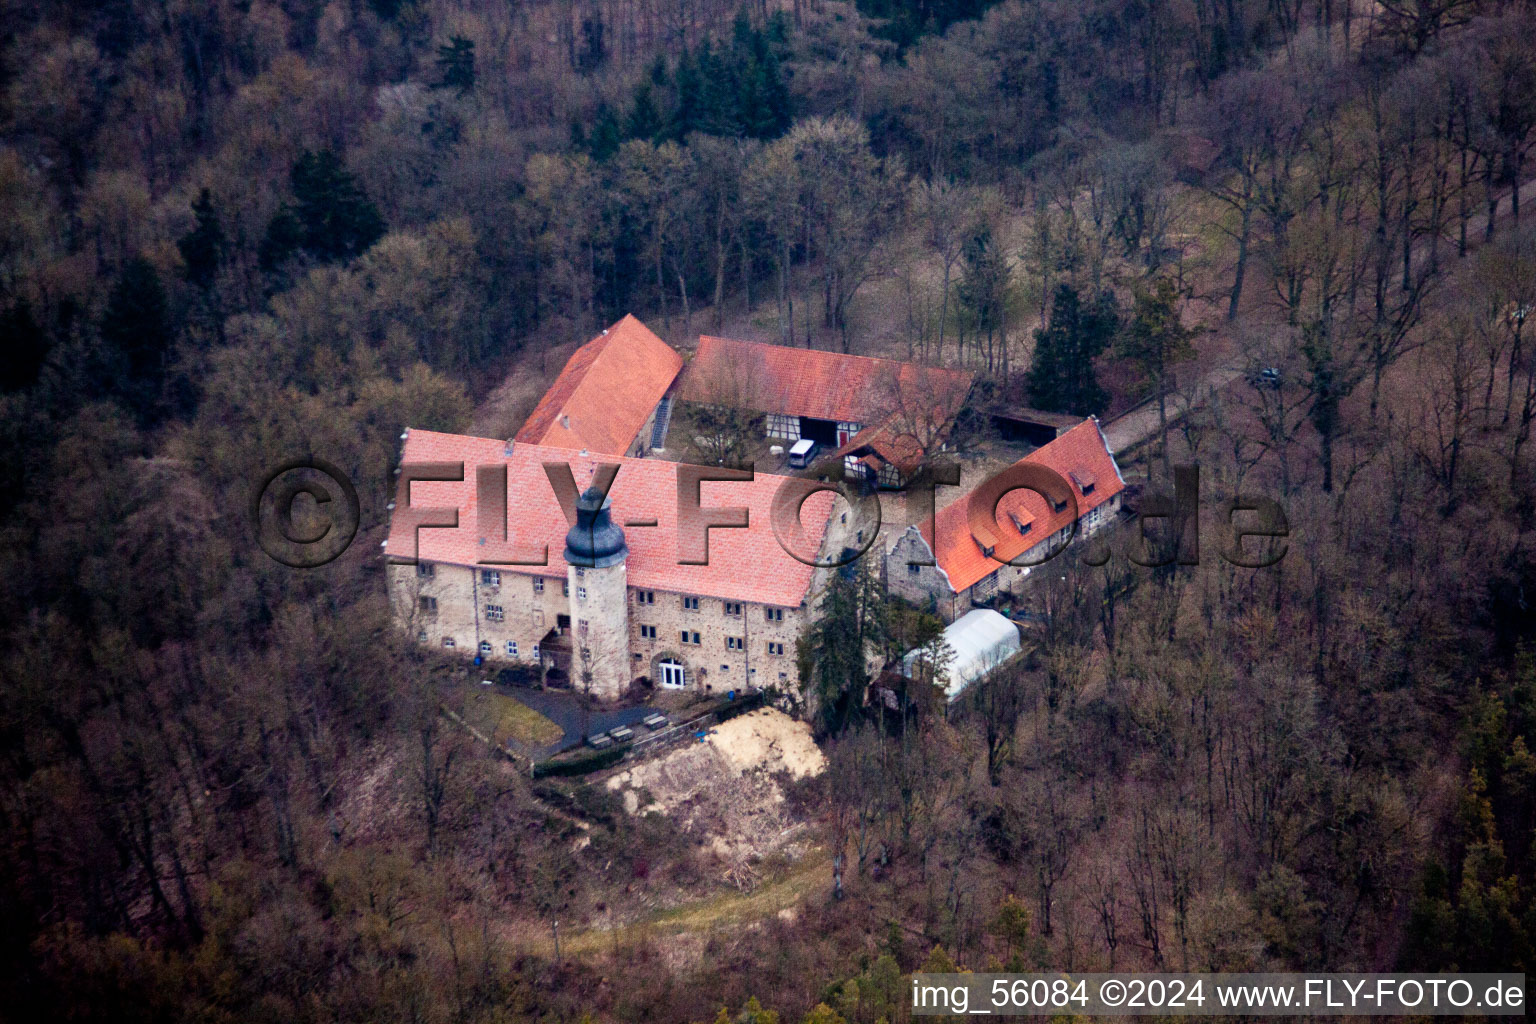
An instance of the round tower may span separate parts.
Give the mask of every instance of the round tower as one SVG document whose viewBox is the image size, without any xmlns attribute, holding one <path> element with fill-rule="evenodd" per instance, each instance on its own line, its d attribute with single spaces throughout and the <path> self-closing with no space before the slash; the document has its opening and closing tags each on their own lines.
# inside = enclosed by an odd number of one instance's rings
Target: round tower
<svg viewBox="0 0 1536 1024">
<path fill-rule="evenodd" d="M 629 641 L 626 557 L 628 552 L 623 531 L 610 517 L 611 501 L 593 487 L 580 494 L 576 506 L 576 521 L 567 533 L 564 554 L 568 567 L 573 658 L 573 685 L 579 690 L 601 700 L 616 700 L 623 696 L 631 681 Z"/>
</svg>

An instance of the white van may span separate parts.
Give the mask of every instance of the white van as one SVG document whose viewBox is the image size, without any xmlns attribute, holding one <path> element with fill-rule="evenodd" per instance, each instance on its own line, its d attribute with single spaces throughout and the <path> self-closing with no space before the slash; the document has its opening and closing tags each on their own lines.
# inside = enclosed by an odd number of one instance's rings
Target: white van
<svg viewBox="0 0 1536 1024">
<path fill-rule="evenodd" d="M 811 464 L 818 451 L 818 445 L 813 439 L 800 439 L 789 449 L 789 466 L 796 469 L 805 468 Z"/>
</svg>

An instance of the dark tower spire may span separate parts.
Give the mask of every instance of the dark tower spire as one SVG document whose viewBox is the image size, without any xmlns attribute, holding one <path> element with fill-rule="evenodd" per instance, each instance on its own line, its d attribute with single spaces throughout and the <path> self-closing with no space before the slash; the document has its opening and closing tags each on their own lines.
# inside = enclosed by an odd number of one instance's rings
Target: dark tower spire
<svg viewBox="0 0 1536 1024">
<path fill-rule="evenodd" d="M 576 521 L 567 533 L 564 556 L 568 565 L 589 568 L 601 568 L 616 565 L 625 561 L 628 552 L 623 530 L 610 519 L 611 501 L 595 488 L 589 488 L 580 495 L 576 504 Z"/>
</svg>

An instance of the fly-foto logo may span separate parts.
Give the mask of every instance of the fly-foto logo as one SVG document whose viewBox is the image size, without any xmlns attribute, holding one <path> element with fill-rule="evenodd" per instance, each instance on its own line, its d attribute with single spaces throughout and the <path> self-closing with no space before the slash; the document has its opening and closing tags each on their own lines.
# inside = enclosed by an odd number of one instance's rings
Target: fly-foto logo
<svg viewBox="0 0 1536 1024">
<path fill-rule="evenodd" d="M 1081 529 L 1078 496 L 1068 480 L 1050 467 L 1021 461 L 987 478 L 964 499 L 966 528 L 981 552 L 999 564 L 1033 568 L 1057 558 Z M 334 560 L 350 545 L 360 520 L 357 491 L 345 474 L 323 459 L 292 459 L 268 473 L 256 490 L 250 510 L 260 546 L 276 561 L 298 568 L 315 568 Z M 878 494 L 843 476 L 841 462 L 814 467 L 801 476 L 781 477 L 773 498 L 768 525 L 781 549 L 796 560 L 817 567 L 838 567 L 860 560 L 875 543 L 883 517 Z M 1127 529 L 1115 535 L 1124 558 L 1143 567 L 1198 564 L 1202 550 L 1199 465 L 1175 466 L 1173 494 L 1144 493 Z M 703 506 L 700 496 L 702 483 L 752 482 L 756 467 L 706 467 L 676 463 L 677 565 L 709 565 L 709 533 L 716 529 L 760 529 L 745 506 Z M 510 519 L 506 465 L 482 465 L 475 468 L 475 512 L 478 537 L 485 538 L 476 563 L 483 566 L 547 566 L 551 538 L 526 536 Z M 1220 556 L 1235 566 L 1254 569 L 1275 565 L 1286 554 L 1289 528 L 1283 508 L 1273 498 L 1238 495 L 1219 505 Z M 388 553 L 391 563 L 414 563 L 419 555 L 421 530 L 458 529 L 465 506 L 417 505 L 412 501 L 412 483 L 465 481 L 464 462 L 403 463 L 392 532 L 400 543 Z M 1004 498 L 1021 490 L 1038 494 L 1064 526 L 1052 537 L 1042 537 L 1007 559 L 1000 555 L 1010 521 L 998 512 Z M 808 498 L 819 492 L 833 492 L 848 504 L 856 543 L 833 552 L 819 551 L 819 533 L 805 529 L 801 513 Z M 933 463 L 916 472 L 904 489 L 910 504 L 926 510 L 930 537 L 936 536 L 938 487 L 960 485 L 960 467 L 954 463 Z M 542 464 L 550 495 L 573 525 L 579 491 L 569 463 L 550 461 Z M 1103 565 L 1118 552 L 1103 535 L 1094 537 L 1082 556 L 1089 565 Z M 622 467 L 611 462 L 596 465 L 590 485 L 606 498 Z M 623 520 L 625 528 L 655 527 L 656 518 Z M 313 499 L 314 510 L 301 515 L 298 500 L 301 493 Z M 913 565 L 934 565 L 930 557 Z"/>
</svg>

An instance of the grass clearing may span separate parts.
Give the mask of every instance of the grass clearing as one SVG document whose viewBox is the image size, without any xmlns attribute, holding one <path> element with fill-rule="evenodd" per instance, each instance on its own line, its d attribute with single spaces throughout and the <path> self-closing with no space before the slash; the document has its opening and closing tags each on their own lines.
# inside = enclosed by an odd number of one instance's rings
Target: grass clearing
<svg viewBox="0 0 1536 1024">
<path fill-rule="evenodd" d="M 464 717 L 469 724 L 490 738 L 497 746 L 505 745 L 509 740 L 524 747 L 537 748 L 553 743 L 563 735 L 563 729 L 553 721 L 512 697 L 488 687 L 470 685 L 466 689 Z"/>
<path fill-rule="evenodd" d="M 701 900 L 655 912 L 639 921 L 613 929 L 596 927 L 561 936 L 561 952 L 580 953 L 612 948 L 616 941 L 623 946 L 647 936 L 705 933 L 715 929 L 747 926 L 770 918 L 782 911 L 815 898 L 830 898 L 832 883 L 831 859 L 818 850 L 808 855 L 787 875 L 759 886 L 750 892 L 727 892 Z"/>
</svg>

